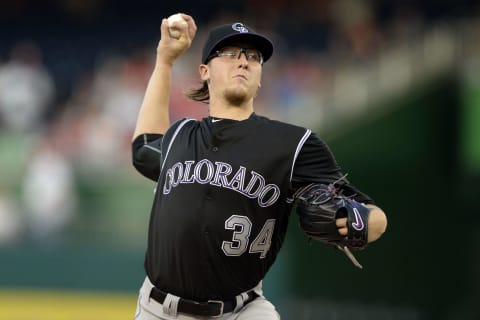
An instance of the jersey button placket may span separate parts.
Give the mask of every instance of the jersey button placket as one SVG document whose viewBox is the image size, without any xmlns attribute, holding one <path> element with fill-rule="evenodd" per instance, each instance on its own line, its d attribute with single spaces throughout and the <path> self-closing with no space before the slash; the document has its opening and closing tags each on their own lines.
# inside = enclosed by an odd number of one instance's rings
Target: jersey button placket
<svg viewBox="0 0 480 320">
<path fill-rule="evenodd" d="M 213 199 L 212 192 L 210 189 L 208 189 L 205 195 L 205 199 L 207 200 L 211 200 Z"/>
<path fill-rule="evenodd" d="M 219 148 L 217 146 L 213 146 L 215 147 L 212 147 L 212 151 L 215 152 L 217 152 Z"/>
</svg>

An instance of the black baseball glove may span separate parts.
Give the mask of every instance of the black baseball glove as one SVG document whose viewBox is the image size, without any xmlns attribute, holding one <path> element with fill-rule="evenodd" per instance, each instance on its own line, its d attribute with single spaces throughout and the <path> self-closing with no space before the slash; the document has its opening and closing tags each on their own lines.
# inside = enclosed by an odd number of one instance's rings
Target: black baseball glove
<svg viewBox="0 0 480 320">
<path fill-rule="evenodd" d="M 295 194 L 296 204 L 296 212 L 299 218 L 299 224 L 301 228 L 310 238 L 335 247 L 343 251 L 352 261 L 356 266 L 362 268 L 349 249 L 353 249 L 360 250 L 366 247 L 368 240 L 368 220 L 370 209 L 356 201 L 340 194 L 334 184 L 327 185 L 323 184 L 311 184 L 301 189 Z M 347 236 L 340 235 L 336 223 L 336 219 L 347 217 L 347 226 L 348 232 Z"/>
</svg>

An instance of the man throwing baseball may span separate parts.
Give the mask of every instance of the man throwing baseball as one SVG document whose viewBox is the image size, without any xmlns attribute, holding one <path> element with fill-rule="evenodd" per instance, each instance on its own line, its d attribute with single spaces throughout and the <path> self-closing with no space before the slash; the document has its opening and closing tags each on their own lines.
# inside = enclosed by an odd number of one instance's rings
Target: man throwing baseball
<svg viewBox="0 0 480 320">
<path fill-rule="evenodd" d="M 161 25 L 161 38 L 157 47 L 156 62 L 139 114 L 132 145 L 133 165 L 143 175 L 157 183 L 151 212 L 145 265 L 146 277 L 140 291 L 135 319 L 206 319 L 265 320 L 281 319 L 274 306 L 263 296 L 262 281 L 275 260 L 284 240 L 291 211 L 297 203 L 300 224 L 309 237 L 332 244 L 343 250 L 363 248 L 380 237 L 386 229 L 387 220 L 382 210 L 376 206 L 370 197 L 356 189 L 345 177 L 326 144 L 308 129 L 268 119 L 254 112 L 254 99 L 260 87 L 263 66 L 273 55 L 273 42 L 243 23 L 235 22 L 211 29 L 204 45 L 198 73 L 203 84 L 187 93 L 190 99 L 208 103 L 210 116 L 200 121 L 186 118 L 169 124 L 169 100 L 173 66 L 178 57 L 189 48 L 197 30 L 194 20 L 190 15 L 180 14 L 186 23 L 177 20 L 169 27 L 178 31 L 176 37 L 170 36 L 168 20 L 164 19 Z"/>
</svg>

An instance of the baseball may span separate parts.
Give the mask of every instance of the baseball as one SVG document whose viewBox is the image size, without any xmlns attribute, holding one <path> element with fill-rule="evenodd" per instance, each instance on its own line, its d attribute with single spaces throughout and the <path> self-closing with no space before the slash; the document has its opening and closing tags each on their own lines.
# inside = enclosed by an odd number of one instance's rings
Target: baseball
<svg viewBox="0 0 480 320">
<path fill-rule="evenodd" d="M 171 37 L 176 39 L 180 38 L 180 30 L 176 28 L 173 24 L 176 23 L 177 27 L 183 24 L 187 25 L 187 22 L 185 21 L 180 13 L 176 13 L 178 14 L 171 15 L 168 19 L 169 32 L 170 36 Z"/>
</svg>

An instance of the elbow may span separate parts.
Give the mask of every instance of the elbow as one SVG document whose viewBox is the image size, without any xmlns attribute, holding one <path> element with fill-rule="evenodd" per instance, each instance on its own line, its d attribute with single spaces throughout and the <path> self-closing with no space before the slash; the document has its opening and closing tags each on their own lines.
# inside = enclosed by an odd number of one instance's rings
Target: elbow
<svg viewBox="0 0 480 320">
<path fill-rule="evenodd" d="M 140 173 L 142 173 L 144 165 L 143 167 L 143 164 L 134 157 L 132 157 L 132 166 Z"/>
<path fill-rule="evenodd" d="M 140 156 L 139 155 L 139 149 L 137 149 L 134 147 L 132 148 L 131 159 L 131 163 L 134 168 L 141 173 L 143 166 L 143 162 Z"/>
<path fill-rule="evenodd" d="M 144 162 L 134 158 L 133 160 L 132 158 L 132 164 L 135 169 L 141 174 L 145 177 L 151 180 L 156 182 L 158 180 L 159 172 L 158 168 L 155 166 L 153 167 Z"/>
<path fill-rule="evenodd" d="M 132 159 L 131 159 L 133 167 L 141 174 L 145 177 L 151 180 L 156 182 L 160 173 L 159 170 L 159 165 L 160 159 L 155 157 L 149 157 L 147 152 L 143 149 L 137 149 L 133 148 L 132 153 Z"/>
</svg>

